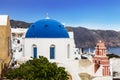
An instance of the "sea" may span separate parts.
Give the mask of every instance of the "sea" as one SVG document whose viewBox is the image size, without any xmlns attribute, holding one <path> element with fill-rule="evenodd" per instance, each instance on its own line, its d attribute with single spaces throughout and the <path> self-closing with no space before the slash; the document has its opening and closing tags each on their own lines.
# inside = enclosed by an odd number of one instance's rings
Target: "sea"
<svg viewBox="0 0 120 80">
<path fill-rule="evenodd" d="M 113 53 L 119 55 L 120 55 L 120 47 L 115 47 L 117 48 L 109 48 L 106 50 L 110 53 Z"/>
<path fill-rule="evenodd" d="M 112 53 L 120 56 L 120 47 L 117 47 L 113 48 L 107 48 L 107 53 Z M 85 51 L 83 52 L 88 52 L 89 50 L 89 48 L 87 48 L 83 50 Z M 92 53 L 95 49 L 96 48 L 90 48 L 90 50 Z"/>
</svg>

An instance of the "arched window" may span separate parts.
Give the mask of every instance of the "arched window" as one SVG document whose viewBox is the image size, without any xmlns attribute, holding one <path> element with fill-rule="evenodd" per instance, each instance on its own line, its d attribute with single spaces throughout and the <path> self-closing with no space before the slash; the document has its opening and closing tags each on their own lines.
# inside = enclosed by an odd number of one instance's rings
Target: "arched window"
<svg viewBox="0 0 120 80">
<path fill-rule="evenodd" d="M 50 48 L 50 59 L 55 59 L 55 45 L 51 45 Z"/>
<path fill-rule="evenodd" d="M 33 50 L 33 58 L 37 58 L 37 46 L 35 45 L 32 46 Z"/>
<path fill-rule="evenodd" d="M 67 58 L 70 58 L 70 45 L 68 43 L 67 48 Z"/>
</svg>

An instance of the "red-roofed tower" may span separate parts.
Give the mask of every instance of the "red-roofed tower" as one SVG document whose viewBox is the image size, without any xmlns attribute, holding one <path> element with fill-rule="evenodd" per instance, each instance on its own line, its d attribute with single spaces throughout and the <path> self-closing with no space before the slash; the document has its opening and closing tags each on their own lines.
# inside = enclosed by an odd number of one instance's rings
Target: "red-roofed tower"
<svg viewBox="0 0 120 80">
<path fill-rule="evenodd" d="M 94 67 L 94 72 L 95 74 L 100 67 L 101 65 L 102 69 L 102 74 L 100 75 L 105 76 L 110 76 L 110 66 L 108 57 L 105 55 L 107 54 L 106 49 L 104 42 L 100 41 L 99 41 L 96 46 L 95 49 L 95 55 L 93 59 Z"/>
</svg>

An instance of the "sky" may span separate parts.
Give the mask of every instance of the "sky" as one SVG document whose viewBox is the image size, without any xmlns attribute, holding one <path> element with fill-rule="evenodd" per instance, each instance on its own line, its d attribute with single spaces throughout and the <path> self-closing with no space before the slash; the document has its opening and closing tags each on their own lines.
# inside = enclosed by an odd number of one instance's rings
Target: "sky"
<svg viewBox="0 0 120 80">
<path fill-rule="evenodd" d="M 10 19 L 19 20 L 27 22 L 35 22 L 38 20 L 47 18 L 46 17 L 46 13 L 48 13 L 48 16 L 51 18 L 49 19 L 54 19 L 68 26 L 72 26 L 75 27 L 82 26 L 90 29 L 94 29 L 111 30 L 115 30 L 120 31 L 120 0 L 0 0 L 0 15 L 9 15 L 10 17 Z"/>
</svg>

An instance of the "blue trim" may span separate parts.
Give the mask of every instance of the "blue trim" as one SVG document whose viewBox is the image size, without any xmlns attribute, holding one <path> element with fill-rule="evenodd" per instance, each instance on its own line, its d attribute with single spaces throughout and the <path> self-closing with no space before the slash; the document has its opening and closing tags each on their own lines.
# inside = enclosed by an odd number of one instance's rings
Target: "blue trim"
<svg viewBox="0 0 120 80">
<path fill-rule="evenodd" d="M 54 59 L 55 57 L 55 47 L 50 47 L 50 59 Z"/>
<path fill-rule="evenodd" d="M 37 47 L 33 47 L 33 58 L 37 58 Z"/>
</svg>

